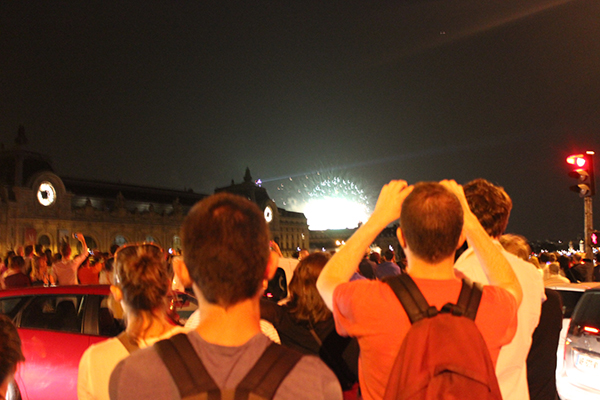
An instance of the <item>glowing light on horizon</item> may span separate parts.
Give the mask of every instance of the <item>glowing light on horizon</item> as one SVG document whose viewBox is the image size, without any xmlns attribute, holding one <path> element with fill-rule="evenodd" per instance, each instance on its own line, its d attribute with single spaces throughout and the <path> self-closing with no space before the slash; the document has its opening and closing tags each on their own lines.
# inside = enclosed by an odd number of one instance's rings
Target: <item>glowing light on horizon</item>
<svg viewBox="0 0 600 400">
<path fill-rule="evenodd" d="M 368 215 L 365 206 L 348 199 L 342 198 L 337 198 L 325 197 L 321 199 L 315 199 L 309 202 L 303 212 L 308 219 L 309 229 L 314 230 L 340 229 L 353 228 L 357 227 L 359 223 L 367 221 Z"/>
<path fill-rule="evenodd" d="M 300 178 L 286 177 L 287 184 L 282 183 L 276 188 L 281 194 L 281 205 L 291 210 L 304 213 L 307 218 L 310 230 L 344 229 L 356 227 L 367 220 L 370 214 L 368 197 L 360 187 L 350 179 L 343 178 L 337 175 L 328 174 L 328 178 L 321 171 L 311 175 L 305 175 Z"/>
</svg>

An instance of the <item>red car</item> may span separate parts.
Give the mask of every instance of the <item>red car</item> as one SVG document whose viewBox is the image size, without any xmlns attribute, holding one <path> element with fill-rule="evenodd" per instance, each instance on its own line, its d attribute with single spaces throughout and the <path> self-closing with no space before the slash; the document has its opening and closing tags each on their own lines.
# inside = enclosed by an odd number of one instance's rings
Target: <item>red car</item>
<svg viewBox="0 0 600 400">
<path fill-rule="evenodd" d="M 0 291 L 0 312 L 12 318 L 19 331 L 26 360 L 19 368 L 15 378 L 16 390 L 11 396 L 15 399 L 22 398 L 28 400 L 58 399 L 77 400 L 77 378 L 79 361 L 83 353 L 90 345 L 116 335 L 125 328 L 122 319 L 114 315 L 109 305 L 112 300 L 108 285 L 86 286 L 77 286 L 35 287 Z M 179 310 L 185 307 L 182 317 L 188 316 L 194 308 L 195 298 L 183 293 L 177 293 L 176 298 L 171 300 L 172 305 Z"/>
</svg>

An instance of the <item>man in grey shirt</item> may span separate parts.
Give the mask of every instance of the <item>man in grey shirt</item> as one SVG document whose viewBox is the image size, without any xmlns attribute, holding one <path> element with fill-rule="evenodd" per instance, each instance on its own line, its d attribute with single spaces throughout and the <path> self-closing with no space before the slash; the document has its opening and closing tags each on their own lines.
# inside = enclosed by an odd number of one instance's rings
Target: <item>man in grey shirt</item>
<svg viewBox="0 0 600 400">
<path fill-rule="evenodd" d="M 259 300 L 266 284 L 276 271 L 278 256 L 269 250 L 269 231 L 263 215 L 255 204 L 239 196 L 222 193 L 210 197 L 196 204 L 184 221 L 181 232 L 185 265 L 180 272 L 182 282 L 190 279 L 199 302 L 200 322 L 196 329 L 188 333 L 188 339 L 214 381 L 222 389 L 232 389 L 236 387 L 272 342 L 260 332 L 260 313 Z M 111 376 L 109 390 L 111 400 L 157 399 L 181 399 L 179 391 L 169 371 L 153 346 L 135 352 L 117 365 Z M 318 357 L 304 355 L 282 382 L 274 396 L 275 400 L 294 399 L 342 399 L 341 389 L 336 377 Z"/>
</svg>

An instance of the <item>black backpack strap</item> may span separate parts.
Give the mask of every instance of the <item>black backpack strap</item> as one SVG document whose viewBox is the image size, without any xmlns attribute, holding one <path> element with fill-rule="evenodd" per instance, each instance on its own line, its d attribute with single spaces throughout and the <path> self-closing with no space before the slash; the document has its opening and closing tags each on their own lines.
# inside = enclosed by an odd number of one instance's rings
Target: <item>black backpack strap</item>
<svg viewBox="0 0 600 400">
<path fill-rule="evenodd" d="M 206 369 L 189 340 L 186 334 L 180 333 L 168 339 L 162 340 L 154 344 L 154 347 L 169 371 L 178 388 L 181 398 L 184 399 L 203 392 L 207 392 L 207 400 L 219 400 L 221 396 L 220 390 Z"/>
<path fill-rule="evenodd" d="M 459 316 L 465 316 L 473 321 L 476 316 L 481 298 L 483 289 L 482 283 L 473 282 L 467 278 L 463 278 L 462 282 L 462 286 L 457 303 L 456 304 L 448 303 L 444 305 L 441 312 L 450 313 Z"/>
<path fill-rule="evenodd" d="M 129 353 L 131 353 L 139 349 L 139 345 L 131 339 L 129 335 L 124 330 L 122 333 L 117 336 L 117 337 Z"/>
<path fill-rule="evenodd" d="M 235 400 L 239 400 L 248 399 L 248 396 L 251 392 L 265 399 L 272 399 L 281 383 L 302 357 L 301 353 L 272 342 L 265 350 L 262 355 L 236 388 L 235 396 Z"/>
<path fill-rule="evenodd" d="M 424 318 L 432 317 L 437 315 L 438 311 L 435 307 L 430 306 L 413 280 L 407 273 L 385 278 L 383 281 L 389 285 L 400 302 L 408 316 L 412 324 Z"/>
<path fill-rule="evenodd" d="M 463 278 L 463 289 L 461 289 L 461 294 L 466 285 L 470 288 L 470 295 L 468 299 L 462 300 L 460 294 L 457 304 L 465 310 L 464 315 L 471 320 L 475 320 L 482 295 L 483 289 L 483 285 L 478 282 L 473 282 L 466 278 Z"/>
</svg>

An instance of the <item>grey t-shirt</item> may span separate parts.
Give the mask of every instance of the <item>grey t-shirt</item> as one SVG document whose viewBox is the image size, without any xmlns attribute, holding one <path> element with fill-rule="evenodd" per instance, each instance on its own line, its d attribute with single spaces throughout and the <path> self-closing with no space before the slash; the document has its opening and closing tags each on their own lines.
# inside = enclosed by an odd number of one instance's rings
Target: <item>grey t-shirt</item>
<svg viewBox="0 0 600 400">
<path fill-rule="evenodd" d="M 137 351 L 117 365 L 110 378 L 109 392 L 111 400 L 160 399 L 180 399 L 179 392 L 168 370 L 153 347 L 149 347 Z M 211 376 L 220 388 L 231 389 L 235 388 L 262 354 L 271 341 L 261 333 L 256 335 L 241 347 L 230 347 L 211 344 L 202 339 L 195 330 L 187 334 L 190 341 Z M 303 356 L 281 384 L 275 395 L 274 400 L 312 399 L 317 400 L 342 400 L 342 393 L 338 380 L 331 370 L 316 356 Z"/>
</svg>

